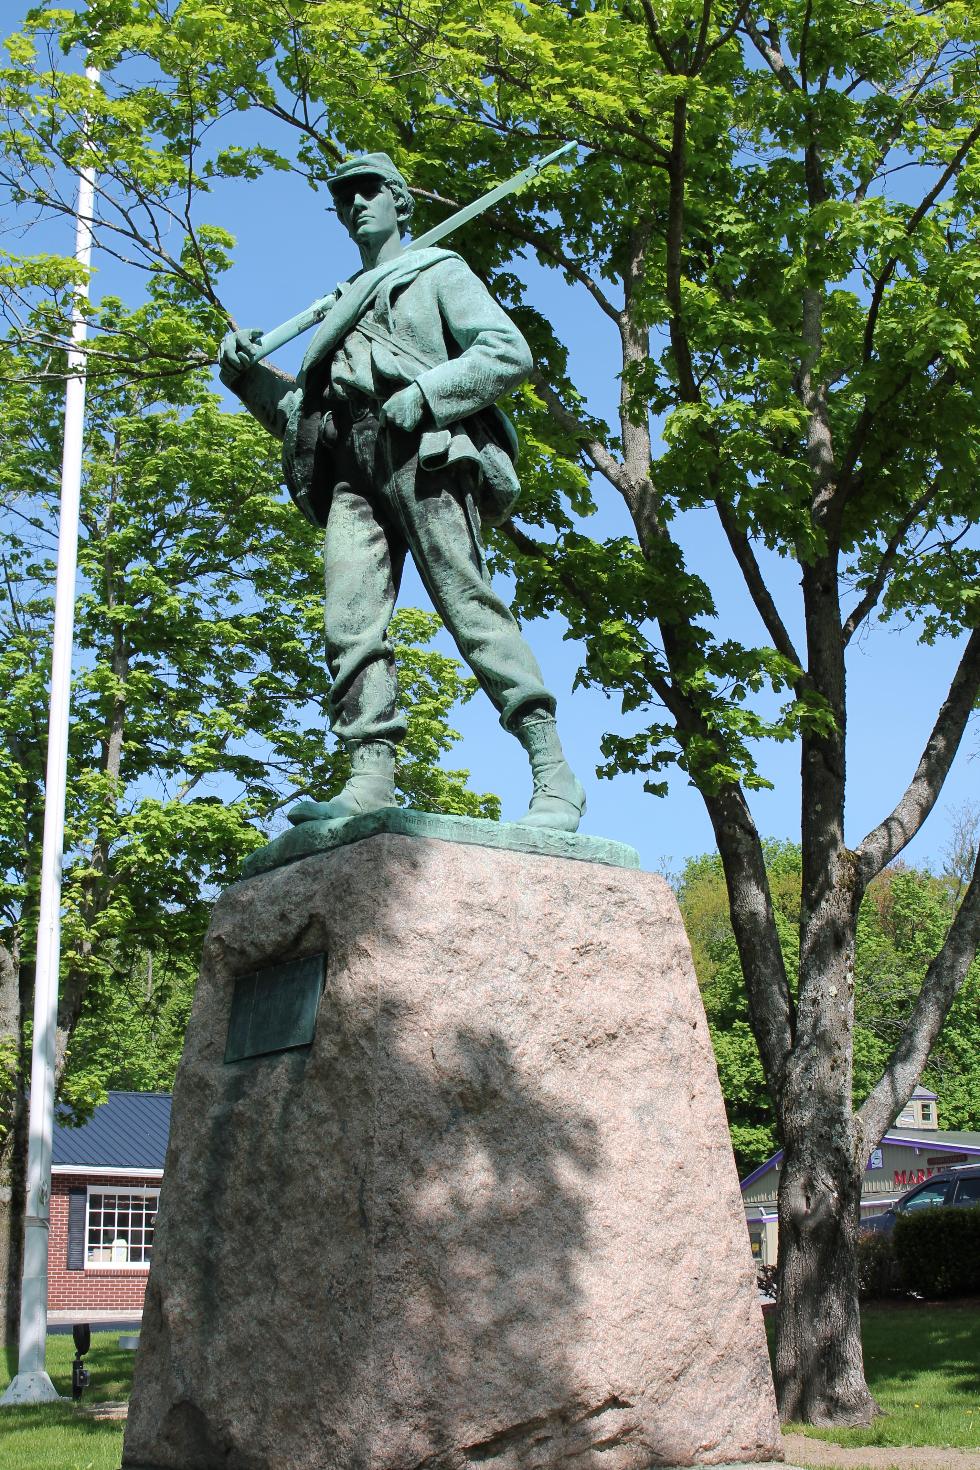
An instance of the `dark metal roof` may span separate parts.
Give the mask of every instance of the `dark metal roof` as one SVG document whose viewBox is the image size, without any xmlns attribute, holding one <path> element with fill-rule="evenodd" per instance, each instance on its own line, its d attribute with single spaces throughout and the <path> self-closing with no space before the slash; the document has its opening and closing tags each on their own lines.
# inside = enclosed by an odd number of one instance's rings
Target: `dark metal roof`
<svg viewBox="0 0 980 1470">
<path fill-rule="evenodd" d="M 913 1143 L 921 1150 L 963 1150 L 973 1152 L 980 1152 L 980 1131 L 933 1130 L 911 1127 L 900 1128 L 894 1127 L 888 1130 L 883 1142 L 890 1141 L 901 1144 Z"/>
<path fill-rule="evenodd" d="M 107 1169 L 163 1169 L 170 1126 L 171 1095 L 156 1093 L 110 1092 L 106 1103 L 97 1107 L 89 1121 L 81 1126 L 68 1126 L 55 1119 L 52 1162 L 54 1166 L 103 1167 Z"/>
</svg>

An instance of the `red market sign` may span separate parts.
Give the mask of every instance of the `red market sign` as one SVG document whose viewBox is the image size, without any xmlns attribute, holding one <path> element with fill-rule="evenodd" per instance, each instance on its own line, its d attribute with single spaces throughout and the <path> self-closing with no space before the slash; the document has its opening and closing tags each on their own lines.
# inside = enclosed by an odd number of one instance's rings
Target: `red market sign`
<svg viewBox="0 0 980 1470">
<path fill-rule="evenodd" d="M 952 1154 L 940 1156 L 933 1156 L 927 1159 L 927 1167 L 914 1169 L 894 1171 L 893 1180 L 895 1187 L 908 1188 L 925 1181 L 937 1172 L 967 1161 L 969 1155 L 963 1154 Z"/>
<path fill-rule="evenodd" d="M 893 1177 L 895 1187 L 908 1188 L 926 1180 L 937 1172 L 934 1167 L 903 1170 L 896 1170 Z"/>
</svg>

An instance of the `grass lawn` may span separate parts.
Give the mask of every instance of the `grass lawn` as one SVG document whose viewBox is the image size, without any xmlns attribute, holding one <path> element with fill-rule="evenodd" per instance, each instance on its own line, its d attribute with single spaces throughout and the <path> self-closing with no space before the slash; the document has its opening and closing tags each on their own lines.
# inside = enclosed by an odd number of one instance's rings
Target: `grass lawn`
<svg viewBox="0 0 980 1470">
<path fill-rule="evenodd" d="M 867 1303 L 861 1308 L 865 1370 L 868 1385 L 883 1413 L 870 1427 L 859 1429 L 818 1429 L 802 1425 L 785 1425 L 786 1432 L 795 1432 L 849 1446 L 924 1446 L 980 1448 L 980 1300 L 974 1299 L 940 1304 L 915 1302 Z"/>
<path fill-rule="evenodd" d="M 866 1378 L 884 1414 L 866 1429 L 821 1430 L 790 1424 L 785 1429 L 850 1446 L 951 1446 L 980 1449 L 980 1301 L 973 1299 L 946 1304 L 896 1303 L 864 1305 L 862 1315 Z M 92 1420 L 68 1404 L 0 1410 L 0 1470 L 118 1470 L 121 1461 L 123 1423 Z M 93 1377 L 83 1403 L 128 1399 L 135 1354 L 118 1349 L 118 1333 L 94 1333 L 86 1361 Z M 74 1353 L 71 1335 L 57 1335 L 48 1339 L 48 1370 L 59 1392 L 70 1396 L 71 1364 Z M 16 1356 L 7 1354 L 7 1373 L 0 1376 L 0 1393 L 16 1369 Z"/>
<path fill-rule="evenodd" d="M 0 1470 L 118 1470 L 122 1455 L 123 1421 L 104 1422 L 89 1418 L 69 1403 L 0 1409 Z M 91 1349 L 85 1360 L 93 1381 L 84 1394 L 83 1404 L 129 1398 L 135 1354 L 118 1349 L 119 1332 L 93 1332 Z M 58 1391 L 70 1398 L 74 1345 L 70 1334 L 48 1337 L 47 1369 Z M 0 1393 L 16 1372 L 16 1352 L 6 1352 L 5 1372 L 0 1373 Z"/>
</svg>

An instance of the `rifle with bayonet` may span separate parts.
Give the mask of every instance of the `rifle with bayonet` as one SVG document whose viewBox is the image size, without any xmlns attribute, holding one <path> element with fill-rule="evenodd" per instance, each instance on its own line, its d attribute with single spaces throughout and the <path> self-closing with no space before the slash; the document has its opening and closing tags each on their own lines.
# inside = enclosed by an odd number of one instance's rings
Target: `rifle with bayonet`
<svg viewBox="0 0 980 1470">
<path fill-rule="evenodd" d="M 423 249 L 432 246 L 512 193 L 516 192 L 530 182 L 545 168 L 571 152 L 578 145 L 572 140 L 455 213 L 406 246 L 406 252 Z M 335 298 L 331 295 L 316 300 L 304 311 L 262 335 L 249 345 L 252 362 L 260 361 L 276 350 L 323 321 Z"/>
</svg>

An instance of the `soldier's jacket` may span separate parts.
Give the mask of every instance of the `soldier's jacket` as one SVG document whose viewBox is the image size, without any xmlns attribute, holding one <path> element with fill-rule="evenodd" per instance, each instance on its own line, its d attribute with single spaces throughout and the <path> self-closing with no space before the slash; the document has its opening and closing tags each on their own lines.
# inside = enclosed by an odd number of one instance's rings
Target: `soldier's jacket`
<svg viewBox="0 0 980 1470">
<path fill-rule="evenodd" d="M 313 338 L 296 381 L 260 363 L 228 383 L 265 428 L 283 442 L 283 473 L 294 500 L 311 520 L 325 525 L 333 488 L 329 416 L 324 414 L 333 354 L 351 332 L 359 332 L 369 341 L 375 393 L 380 403 L 408 382 L 418 382 L 429 410 L 419 432 L 419 461 L 426 470 L 468 461 L 480 469 L 480 514 L 493 525 L 509 516 L 520 489 L 513 465 L 517 450 L 516 435 L 505 417 L 493 408 L 497 398 L 528 377 L 533 361 L 523 336 L 464 261 L 457 254 L 436 248 L 406 253 L 345 283 Z"/>
</svg>

